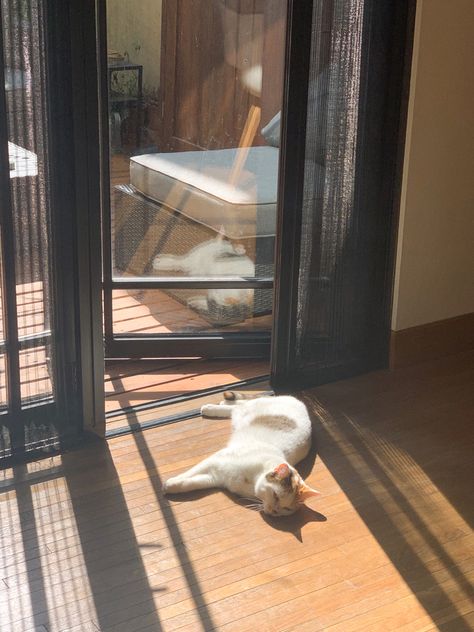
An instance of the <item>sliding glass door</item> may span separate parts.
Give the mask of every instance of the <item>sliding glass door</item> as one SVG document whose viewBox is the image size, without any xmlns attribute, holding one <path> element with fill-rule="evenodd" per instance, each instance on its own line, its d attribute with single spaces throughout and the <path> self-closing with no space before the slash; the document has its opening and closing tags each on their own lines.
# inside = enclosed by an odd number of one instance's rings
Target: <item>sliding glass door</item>
<svg viewBox="0 0 474 632">
<path fill-rule="evenodd" d="M 404 102 L 414 1 L 367 0 L 261 1 L 208 0 L 145 2 L 78 0 L 1 0 L 0 145 L 0 453 L 6 456 L 60 443 L 82 431 L 84 419 L 95 432 L 103 432 L 103 348 L 100 295 L 103 288 L 106 347 L 110 356 L 263 356 L 269 353 L 272 328 L 272 376 L 275 386 L 317 382 L 384 365 L 387 354 L 393 239 L 402 148 Z M 101 288 L 100 206 L 102 207 L 103 283 Z M 101 66 L 97 69 L 97 23 Z"/>
<path fill-rule="evenodd" d="M 272 316 L 274 260 L 286 28 L 287 0 L 172 0 L 152 1 L 106 0 L 101 29 L 103 156 L 104 319 L 107 356 L 264 356 L 269 354 Z"/>
</svg>

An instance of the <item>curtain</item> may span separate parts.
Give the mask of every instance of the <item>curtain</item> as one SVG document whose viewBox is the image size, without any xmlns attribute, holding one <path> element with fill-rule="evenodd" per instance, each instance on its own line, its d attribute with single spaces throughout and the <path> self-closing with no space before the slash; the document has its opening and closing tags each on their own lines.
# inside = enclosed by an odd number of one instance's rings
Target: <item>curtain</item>
<svg viewBox="0 0 474 632">
<path fill-rule="evenodd" d="M 56 432 L 48 421 L 36 421 L 31 406 L 53 402 L 55 398 L 55 371 L 52 304 L 52 227 L 50 202 L 49 143 L 48 85 L 46 27 L 47 19 L 43 0 L 1 0 L 1 10 L 3 45 L 2 55 L 5 92 L 2 121 L 2 152 L 8 152 L 9 173 L 7 179 L 3 173 L 3 182 L 8 182 L 9 191 L 3 196 L 2 249 L 3 268 L 2 283 L 3 308 L 2 313 L 3 363 L 0 369 L 3 373 L 0 391 L 0 404 L 9 415 L 10 429 L 16 437 L 16 442 L 25 446 L 51 439 Z"/>
<path fill-rule="evenodd" d="M 314 0 L 309 67 L 301 209 L 301 227 L 290 244 L 285 236 L 280 236 L 283 263 L 286 249 L 292 248 L 297 267 L 296 282 L 289 280 L 290 289 L 283 283 L 278 300 L 285 301 L 291 291 L 293 298 L 289 324 L 277 323 L 277 334 L 282 331 L 287 343 L 287 355 L 275 364 L 275 384 L 287 380 L 301 383 L 318 383 L 386 365 L 388 360 L 389 323 L 392 275 L 392 252 L 401 159 L 404 107 L 403 97 L 410 46 L 410 1 L 391 2 L 387 0 Z M 284 208 L 282 213 L 295 213 L 294 209 Z M 285 326 L 291 331 L 289 336 L 284 333 Z"/>
</svg>

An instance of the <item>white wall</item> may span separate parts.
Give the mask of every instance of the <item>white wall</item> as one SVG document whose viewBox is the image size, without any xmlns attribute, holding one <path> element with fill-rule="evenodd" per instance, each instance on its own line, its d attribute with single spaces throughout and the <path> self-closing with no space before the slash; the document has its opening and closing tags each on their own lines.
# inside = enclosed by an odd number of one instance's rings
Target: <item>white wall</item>
<svg viewBox="0 0 474 632">
<path fill-rule="evenodd" d="M 396 268 L 392 329 L 399 330 L 464 314 L 474 312 L 474 0 L 418 0 L 413 63 Z"/>
</svg>

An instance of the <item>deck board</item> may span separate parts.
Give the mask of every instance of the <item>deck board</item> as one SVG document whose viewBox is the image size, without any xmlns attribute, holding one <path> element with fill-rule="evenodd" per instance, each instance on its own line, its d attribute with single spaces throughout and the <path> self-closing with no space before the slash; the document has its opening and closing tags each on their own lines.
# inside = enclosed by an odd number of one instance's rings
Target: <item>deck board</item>
<svg viewBox="0 0 474 632">
<path fill-rule="evenodd" d="M 270 523 L 220 491 L 163 498 L 160 483 L 223 445 L 229 433 L 228 421 L 196 419 L 119 438 L 0 473 L 0 517 L 3 531 L 0 546 L 0 629 L 17 632 L 45 629 L 49 632 L 99 630 L 103 632 L 218 631 L 366 632 L 391 631 L 414 632 L 437 630 L 464 632 L 472 629 L 474 562 L 473 510 L 468 482 L 472 480 L 472 428 L 474 355 L 470 353 L 395 372 L 382 371 L 300 393 L 312 412 L 317 450 L 300 468 L 323 493 L 306 512 Z"/>
</svg>

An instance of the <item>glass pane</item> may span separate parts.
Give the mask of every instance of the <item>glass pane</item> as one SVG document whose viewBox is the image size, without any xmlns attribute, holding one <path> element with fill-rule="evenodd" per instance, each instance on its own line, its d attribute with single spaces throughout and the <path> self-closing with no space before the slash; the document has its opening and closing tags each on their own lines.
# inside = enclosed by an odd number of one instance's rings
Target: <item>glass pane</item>
<svg viewBox="0 0 474 632">
<path fill-rule="evenodd" d="M 0 344 L 3 351 L 5 349 L 6 337 L 5 303 L 6 299 L 4 285 L 4 270 L 1 233 L 1 226 L 0 229 Z M 0 353 L 0 411 L 5 408 L 8 404 L 7 379 L 7 362 L 5 353 Z M 0 444 L 1 442 L 1 429 L 0 431 Z M 0 454 L 1 452 L 1 445 L 0 447 Z"/>
<path fill-rule="evenodd" d="M 273 278 L 280 130 L 287 3 L 283 0 L 237 2 L 233 0 L 142 0 L 139 12 L 136 3 L 125 0 L 107 0 L 108 61 L 112 272 L 114 277 L 179 278 Z M 206 324 L 194 325 L 189 310 L 190 323 L 170 324 L 172 330 L 202 330 Z M 185 303 L 184 291 L 175 291 L 174 296 Z M 235 314 L 229 313 L 227 319 L 235 324 Z"/>
<path fill-rule="evenodd" d="M 6 407 L 8 401 L 7 398 L 7 392 L 6 369 L 6 361 L 5 354 L 0 354 L 0 411 Z"/>
<path fill-rule="evenodd" d="M 113 292 L 113 312 L 114 334 L 136 333 L 157 335 L 177 333 L 191 333 L 216 332 L 225 328 L 225 331 L 271 331 L 271 323 L 272 290 L 227 289 L 199 290 L 118 290 Z M 244 296 L 235 296 L 242 292 Z M 233 299 L 232 306 L 229 299 Z"/>
<path fill-rule="evenodd" d="M 7 427 L 2 424 L 2 420 L 0 416 L 0 459 L 11 455 L 10 433 Z"/>
<path fill-rule="evenodd" d="M 20 365 L 21 393 L 22 401 L 29 403 L 49 397 L 53 395 L 50 359 L 51 354 L 50 350 L 50 346 L 40 346 L 32 349 L 26 350 L 20 352 Z"/>
<path fill-rule="evenodd" d="M 40 281 L 30 283 L 17 284 L 17 303 L 18 325 L 18 336 L 22 338 L 36 334 L 44 334 L 48 327 L 47 321 L 48 313 L 44 292 L 44 284 Z"/>
<path fill-rule="evenodd" d="M 3 33 L 8 125 L 12 213 L 14 224 L 13 240 L 15 255 L 15 267 L 17 295 L 18 333 L 20 338 L 49 334 L 51 318 L 51 282 L 50 259 L 51 229 L 47 139 L 48 121 L 46 99 L 46 46 L 44 30 L 45 20 L 42 0 L 2 0 Z M 43 367 L 45 363 L 43 342 L 43 350 L 25 352 L 20 376 L 23 403 L 27 404 L 33 394 L 33 382 L 44 383 Z M 52 393 L 51 378 L 49 374 L 47 392 Z M 48 353 L 50 369 L 53 355 L 51 349 Z M 35 360 L 31 362 L 25 359 L 34 356 Z"/>
<path fill-rule="evenodd" d="M 3 258 L 1 246 L 1 240 L 0 242 L 0 343 L 2 346 L 5 342 L 6 335 L 5 330 L 4 304 L 4 300 L 5 298 L 4 294 L 3 281 Z"/>
</svg>

